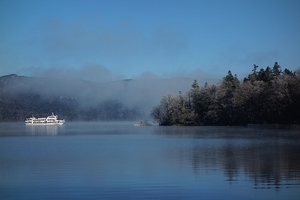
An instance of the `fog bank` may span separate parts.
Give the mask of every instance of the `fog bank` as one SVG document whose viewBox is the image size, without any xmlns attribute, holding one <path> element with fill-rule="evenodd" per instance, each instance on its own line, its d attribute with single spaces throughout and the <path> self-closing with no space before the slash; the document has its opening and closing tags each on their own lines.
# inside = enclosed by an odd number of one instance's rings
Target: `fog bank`
<svg viewBox="0 0 300 200">
<path fill-rule="evenodd" d="M 1 77 L 1 82 L 3 87 L 3 91 L 9 91 L 9 93 L 35 93 L 40 95 L 45 98 L 53 96 L 72 98 L 76 99 L 83 107 L 87 107 L 94 106 L 106 100 L 116 100 L 130 107 L 137 107 L 146 114 L 149 114 L 152 108 L 158 104 L 162 96 L 169 93 L 173 94 L 177 94 L 180 92 L 185 93 L 190 89 L 194 79 L 192 78 L 159 78 L 148 73 L 140 77 L 136 77 L 136 79 L 126 79 L 117 81 L 103 82 L 88 81 L 79 79 L 75 79 L 72 77 L 65 78 L 41 77 L 29 77 L 14 75 L 5 76 Z M 210 78 L 202 78 L 197 80 L 200 86 L 207 82 L 211 84 L 215 83 L 219 80 Z"/>
</svg>

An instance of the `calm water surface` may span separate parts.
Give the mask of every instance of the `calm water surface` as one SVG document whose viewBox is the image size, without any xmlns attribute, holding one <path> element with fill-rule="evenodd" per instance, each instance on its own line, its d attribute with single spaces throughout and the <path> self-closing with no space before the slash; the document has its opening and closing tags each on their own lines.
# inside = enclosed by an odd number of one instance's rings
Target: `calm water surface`
<svg viewBox="0 0 300 200">
<path fill-rule="evenodd" d="M 26 126 L 22 123 L 0 123 L 0 199 L 169 199 L 300 199 L 300 130 L 271 129 L 250 127 L 161 127 L 157 126 L 145 127 L 134 127 L 133 123 L 71 122 L 61 126 Z"/>
</svg>

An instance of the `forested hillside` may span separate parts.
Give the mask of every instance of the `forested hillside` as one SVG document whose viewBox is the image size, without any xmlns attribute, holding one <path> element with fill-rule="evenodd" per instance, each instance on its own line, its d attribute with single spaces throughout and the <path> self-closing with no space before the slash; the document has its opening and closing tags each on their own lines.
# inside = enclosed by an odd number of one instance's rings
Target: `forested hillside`
<svg viewBox="0 0 300 200">
<path fill-rule="evenodd" d="M 68 84 L 65 81 L 41 79 L 24 77 L 13 74 L 11 75 L 3 76 L 0 80 L 0 121 L 24 121 L 25 118 L 33 116 L 38 117 L 45 117 L 53 113 L 58 114 L 60 119 L 73 120 L 103 120 L 107 121 L 114 120 L 135 120 L 141 118 L 143 114 L 138 107 L 130 106 L 126 105 L 117 99 L 98 98 L 96 90 L 87 91 L 87 88 L 92 88 L 96 86 L 90 83 Z M 59 83 L 52 83 L 55 81 Z"/>
<path fill-rule="evenodd" d="M 251 73 L 241 81 L 230 71 L 228 73 L 219 84 L 208 85 L 207 83 L 201 87 L 198 84 L 197 80 L 193 81 L 191 89 L 185 95 L 180 93 L 177 95 L 168 94 L 164 95 L 157 106 L 152 109 L 151 116 L 161 125 L 235 125 L 258 124 L 300 124 L 300 69 L 294 72 L 287 69 L 282 70 L 277 61 L 272 68 L 268 67 L 264 69 L 257 70 L 259 66 L 255 65 Z"/>
<path fill-rule="evenodd" d="M 56 114 L 59 114 L 59 119 L 66 119 L 67 121 L 76 120 L 86 120 L 90 121 L 97 120 L 105 121 L 118 120 L 135 120 L 141 118 L 142 114 L 139 108 L 131 107 L 126 106 L 120 102 L 116 100 L 107 100 L 100 103 L 94 106 L 84 107 L 75 99 L 65 96 L 54 96 L 50 98 L 44 98 L 38 94 L 30 93 L 18 93 L 18 94 L 11 96 L 0 97 L 0 121 L 24 121 L 25 118 L 33 116 L 38 117 L 45 117 L 49 115 L 53 112 Z"/>
</svg>

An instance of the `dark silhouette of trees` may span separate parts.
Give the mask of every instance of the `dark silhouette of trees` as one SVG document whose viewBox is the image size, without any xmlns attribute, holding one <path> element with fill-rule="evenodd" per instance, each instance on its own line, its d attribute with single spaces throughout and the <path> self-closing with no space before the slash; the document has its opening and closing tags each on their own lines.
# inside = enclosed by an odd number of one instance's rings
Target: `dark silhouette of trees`
<svg viewBox="0 0 300 200">
<path fill-rule="evenodd" d="M 192 125 L 235 125 L 258 124 L 300 124 L 300 69 L 295 72 L 285 69 L 282 71 L 279 64 L 276 61 L 273 68 L 268 67 L 258 70 L 258 66 L 255 64 L 252 73 L 245 77 L 243 81 L 239 81 L 236 75 L 232 75 L 230 70 L 218 85 L 209 85 L 206 83 L 203 87 L 199 87 L 197 80 L 194 80 L 192 87 L 187 93 L 184 98 L 182 94 L 178 96 L 170 95 L 163 97 L 159 105 L 153 109 L 151 116 L 161 125 L 187 124 Z M 174 109 L 173 104 L 179 105 L 177 99 L 181 99 L 180 105 L 186 105 L 182 107 L 189 109 Z M 166 98 L 170 100 L 166 105 Z M 188 124 L 183 120 L 189 120 Z M 174 122 L 174 116 L 176 116 L 176 120 Z"/>
<path fill-rule="evenodd" d="M 189 103 L 187 99 L 183 95 L 179 94 L 178 96 L 168 94 L 164 96 L 163 96 L 158 106 L 154 107 L 151 113 L 152 118 L 153 118 L 161 125 L 188 125 L 193 124 L 195 120 L 195 116 L 194 111 L 190 109 Z"/>
</svg>

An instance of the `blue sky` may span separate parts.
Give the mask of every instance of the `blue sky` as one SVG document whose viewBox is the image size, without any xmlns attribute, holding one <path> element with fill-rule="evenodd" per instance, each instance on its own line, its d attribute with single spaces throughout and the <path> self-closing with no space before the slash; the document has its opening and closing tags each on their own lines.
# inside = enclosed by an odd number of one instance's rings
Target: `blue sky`
<svg viewBox="0 0 300 200">
<path fill-rule="evenodd" d="M 300 67 L 300 1 L 296 0 L 149 0 L 0 0 L 0 76 L 14 73 L 27 76 L 51 76 L 80 78 L 98 81 L 107 81 L 125 78 L 140 78 L 185 76 L 195 78 L 209 76 L 224 77 L 229 69 L 241 79 L 252 71 L 253 64 L 257 64 L 261 69 L 278 62 L 284 68 L 295 70 Z"/>
</svg>

